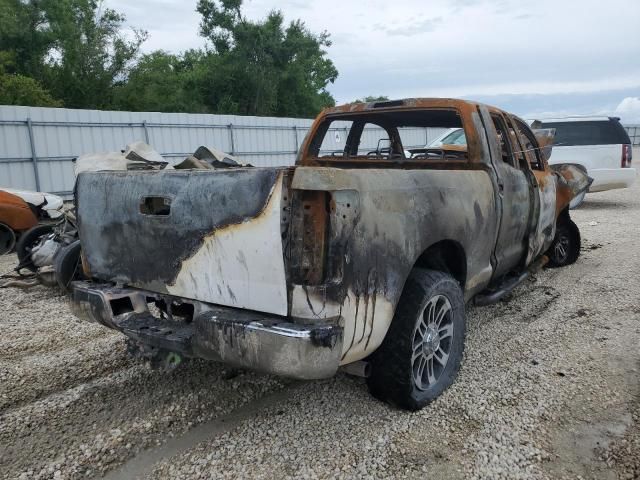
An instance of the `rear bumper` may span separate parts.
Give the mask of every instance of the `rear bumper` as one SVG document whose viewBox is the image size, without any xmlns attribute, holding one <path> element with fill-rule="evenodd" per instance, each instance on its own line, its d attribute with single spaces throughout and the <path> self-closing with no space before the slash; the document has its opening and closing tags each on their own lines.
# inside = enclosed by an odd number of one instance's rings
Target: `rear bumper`
<svg viewBox="0 0 640 480">
<path fill-rule="evenodd" d="M 72 292 L 72 306 L 75 316 L 102 324 L 142 343 L 190 357 L 197 357 L 220 361 L 236 366 L 299 379 L 315 379 L 332 377 L 338 369 L 342 348 L 343 331 L 341 326 L 328 324 L 301 325 L 290 322 L 281 317 L 245 310 L 214 306 L 198 315 L 189 323 L 157 318 L 148 309 L 147 298 L 156 294 L 139 290 L 118 288 L 111 285 L 88 282 L 74 282 Z"/>
<path fill-rule="evenodd" d="M 587 172 L 594 180 L 589 189 L 589 192 L 597 192 L 621 188 L 628 188 L 635 182 L 637 173 L 635 168 L 617 168 L 613 169 L 591 169 Z"/>
</svg>

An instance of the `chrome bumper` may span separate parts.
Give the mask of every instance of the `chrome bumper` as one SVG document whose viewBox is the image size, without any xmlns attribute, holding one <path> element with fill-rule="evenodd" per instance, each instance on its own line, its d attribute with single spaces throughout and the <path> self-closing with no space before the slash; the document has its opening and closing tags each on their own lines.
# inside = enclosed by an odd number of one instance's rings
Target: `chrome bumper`
<svg viewBox="0 0 640 480">
<path fill-rule="evenodd" d="M 140 290 L 118 288 L 111 285 L 88 282 L 73 282 L 72 306 L 75 316 L 105 325 L 145 344 L 175 352 L 188 357 L 198 357 L 224 362 L 232 365 L 300 379 L 317 379 L 332 377 L 338 369 L 342 347 L 343 331 L 339 325 L 299 325 L 281 317 L 239 309 L 209 305 L 209 309 L 198 315 L 189 323 L 157 318 L 149 311 L 147 302 L 149 297 L 157 298 L 157 294 Z"/>
</svg>

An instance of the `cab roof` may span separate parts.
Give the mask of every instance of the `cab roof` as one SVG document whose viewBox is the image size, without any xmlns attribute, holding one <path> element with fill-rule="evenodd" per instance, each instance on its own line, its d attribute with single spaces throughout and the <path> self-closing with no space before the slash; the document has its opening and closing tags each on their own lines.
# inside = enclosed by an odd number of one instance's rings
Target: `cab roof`
<svg viewBox="0 0 640 480">
<path fill-rule="evenodd" d="M 399 110 L 406 109 L 433 108 L 454 108 L 461 109 L 470 108 L 474 109 L 483 104 L 474 101 L 448 98 L 407 98 L 394 100 L 367 102 L 358 102 L 346 104 L 328 108 L 323 111 L 323 115 L 328 115 L 363 112 L 374 112 L 378 110 L 383 110 L 394 109 Z M 494 107 L 486 106 L 491 109 L 498 110 Z"/>
</svg>

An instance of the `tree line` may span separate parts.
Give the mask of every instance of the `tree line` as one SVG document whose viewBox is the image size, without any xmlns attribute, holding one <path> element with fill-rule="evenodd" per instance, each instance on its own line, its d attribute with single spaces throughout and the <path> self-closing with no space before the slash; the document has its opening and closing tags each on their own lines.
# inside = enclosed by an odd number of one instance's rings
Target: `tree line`
<svg viewBox="0 0 640 480">
<path fill-rule="evenodd" d="M 332 44 L 328 32 L 312 33 L 300 19 L 286 23 L 281 11 L 272 11 L 261 21 L 252 21 L 242 13 L 242 0 L 197 0 L 197 10 L 201 16 L 199 32 L 207 41 L 206 48 L 189 50 L 176 54 L 160 50 L 142 54 L 141 47 L 148 33 L 138 28 L 126 29 L 124 15 L 95 0 L 0 0 L 0 104 L 65 107 L 70 108 L 310 117 L 336 102 L 326 87 L 337 79 L 338 71 L 325 50 Z"/>
</svg>

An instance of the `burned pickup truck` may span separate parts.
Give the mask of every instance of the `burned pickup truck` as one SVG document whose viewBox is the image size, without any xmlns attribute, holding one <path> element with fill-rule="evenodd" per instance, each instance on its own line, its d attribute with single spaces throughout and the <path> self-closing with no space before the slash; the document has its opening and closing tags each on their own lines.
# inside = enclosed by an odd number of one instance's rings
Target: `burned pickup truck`
<svg viewBox="0 0 640 480">
<path fill-rule="evenodd" d="M 198 357 L 301 379 L 330 378 L 340 367 L 366 376 L 368 385 L 374 396 L 408 409 L 420 409 L 452 383 L 459 369 L 465 340 L 465 305 L 495 303 L 541 265 L 564 266 L 577 260 L 581 237 L 567 210 L 571 199 L 589 186 L 589 179 L 583 169 L 568 164 L 551 169 L 537 137 L 524 121 L 501 110 L 473 102 L 445 99 L 411 99 L 396 101 L 346 105 L 322 111 L 307 134 L 294 167 L 253 168 L 249 167 L 152 171 L 81 173 L 75 189 L 84 274 L 93 280 L 73 283 L 73 305 L 77 314 L 124 333 L 142 350 L 174 363 L 184 357 Z M 428 127 L 463 128 L 467 140 L 465 146 L 414 147 L 416 134 Z"/>
</svg>

